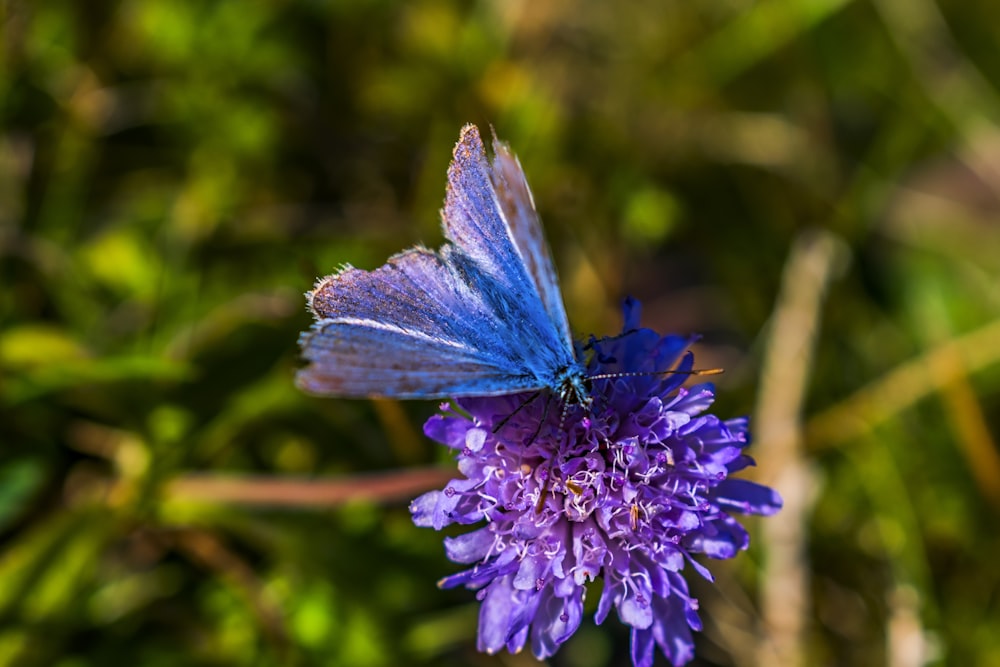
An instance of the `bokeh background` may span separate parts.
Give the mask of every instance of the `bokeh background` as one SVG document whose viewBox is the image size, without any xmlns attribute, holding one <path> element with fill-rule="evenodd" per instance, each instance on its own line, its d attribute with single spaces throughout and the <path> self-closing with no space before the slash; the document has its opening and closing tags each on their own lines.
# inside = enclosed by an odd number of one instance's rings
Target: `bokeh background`
<svg viewBox="0 0 1000 667">
<path fill-rule="evenodd" d="M 1000 665 L 1000 124 L 1000 65 L 994 4 L 985 0 L 711 0 L 654 2 L 294 0 L 256 2 L 3 0 L 0 17 L 0 665 L 102 665 L 533 665 L 531 655 L 482 656 L 474 651 L 477 604 L 469 591 L 438 591 L 434 581 L 457 568 L 445 559 L 439 534 L 412 526 L 405 504 L 449 457 L 419 430 L 435 404 L 313 399 L 294 390 L 298 333 L 310 324 L 301 293 L 343 262 L 370 269 L 414 242 L 437 246 L 447 163 L 463 123 L 493 126 L 521 157 L 549 235 L 573 326 L 580 335 L 617 332 L 622 296 L 642 299 L 646 324 L 664 332 L 702 332 L 699 366 L 720 366 L 718 415 L 754 414 L 758 479 L 777 486 L 788 506 L 775 518 L 750 522 L 754 546 L 737 560 L 712 564 L 717 584 L 695 583 L 707 627 L 698 638 L 699 665 Z M 595 628 L 590 620 L 549 664 L 594 667 L 626 663 L 628 637 L 614 618 Z"/>
</svg>

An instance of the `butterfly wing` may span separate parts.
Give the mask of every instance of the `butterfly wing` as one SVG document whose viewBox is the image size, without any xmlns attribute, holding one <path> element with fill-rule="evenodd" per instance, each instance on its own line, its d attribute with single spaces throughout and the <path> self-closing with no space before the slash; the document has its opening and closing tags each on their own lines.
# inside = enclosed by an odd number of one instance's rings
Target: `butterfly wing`
<svg viewBox="0 0 1000 667">
<path fill-rule="evenodd" d="M 579 370 L 562 313 L 560 323 L 553 319 L 530 272 L 504 209 L 520 211 L 505 188 L 521 172 L 491 168 L 475 126 L 466 126 L 456 147 L 449 174 L 443 222 L 448 243 L 437 253 L 419 248 L 393 256 L 385 266 L 371 272 L 350 268 L 322 280 L 310 295 L 310 305 L 318 321 L 302 339 L 303 354 L 310 364 L 298 374 L 298 384 L 308 392 L 331 395 L 413 398 L 503 394 L 545 387 L 558 388 L 568 373 Z M 544 242 L 539 253 L 536 240 L 542 238 L 536 217 L 527 221 L 538 229 L 532 239 L 522 243 L 546 278 L 546 290 L 558 301 L 558 291 Z"/>
<path fill-rule="evenodd" d="M 510 236 L 538 292 L 546 311 L 567 345 L 572 347 L 572 337 L 554 265 L 525 175 L 519 161 L 507 144 L 498 140 L 494 134 L 493 142 L 494 156 L 492 163 L 491 178 L 505 219 L 511 232 Z"/>
<path fill-rule="evenodd" d="M 521 166 L 506 144 L 493 138 L 494 158 L 489 162 L 477 127 L 471 124 L 464 127 L 454 153 L 454 160 L 449 171 L 449 182 L 443 217 L 446 237 L 458 246 L 499 282 L 516 291 L 531 290 L 538 299 L 561 344 L 571 352 L 573 343 L 554 267 L 537 212 Z"/>
<path fill-rule="evenodd" d="M 483 291 L 495 290 L 490 277 L 482 274 L 464 258 L 447 249 L 441 254 L 424 249 L 413 249 L 390 258 L 386 265 L 372 272 L 351 268 L 321 280 L 308 297 L 317 321 L 302 337 L 303 356 L 311 363 L 297 374 L 297 385 L 310 393 L 336 396 L 416 398 L 504 394 L 543 386 L 534 355 L 525 355 L 520 340 L 512 342 L 510 337 L 519 335 L 495 317 L 495 296 Z"/>
</svg>

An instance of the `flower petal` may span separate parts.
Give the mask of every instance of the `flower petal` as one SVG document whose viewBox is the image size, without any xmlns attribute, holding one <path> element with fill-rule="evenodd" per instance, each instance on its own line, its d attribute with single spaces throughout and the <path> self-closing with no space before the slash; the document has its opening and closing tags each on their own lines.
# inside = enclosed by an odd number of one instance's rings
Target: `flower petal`
<svg viewBox="0 0 1000 667">
<path fill-rule="evenodd" d="M 495 653 L 505 647 L 509 635 L 510 621 L 516 606 L 513 588 L 510 583 L 510 577 L 504 577 L 493 581 L 487 589 L 480 611 L 478 639 L 477 645 L 478 650 L 491 654 Z"/>
<path fill-rule="evenodd" d="M 462 448 L 464 441 L 464 435 L 471 425 L 468 420 L 457 418 L 452 415 L 434 415 L 425 422 L 423 431 L 428 437 L 451 448 Z"/>
<path fill-rule="evenodd" d="M 747 480 L 730 478 L 720 483 L 713 491 L 713 496 L 719 505 L 744 514 L 755 514 L 769 516 L 778 512 L 784 504 L 781 496 L 772 488 Z"/>
<path fill-rule="evenodd" d="M 445 537 L 444 542 L 447 557 L 455 563 L 471 563 L 482 560 L 490 551 L 496 540 L 496 536 L 488 526 L 472 532 L 452 537 Z"/>
<path fill-rule="evenodd" d="M 623 622 L 634 627 L 642 629 L 648 628 L 653 623 L 653 618 L 652 607 L 648 599 L 644 597 L 641 599 L 634 590 L 630 590 L 618 605 L 619 616 Z"/>
</svg>

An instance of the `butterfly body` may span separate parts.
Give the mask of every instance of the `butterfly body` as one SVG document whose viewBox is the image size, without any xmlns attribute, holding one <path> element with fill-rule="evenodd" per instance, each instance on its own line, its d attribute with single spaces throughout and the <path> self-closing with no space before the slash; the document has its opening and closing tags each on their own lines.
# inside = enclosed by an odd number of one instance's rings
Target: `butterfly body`
<svg viewBox="0 0 1000 667">
<path fill-rule="evenodd" d="M 522 169 L 505 144 L 493 139 L 494 157 L 488 159 L 477 129 L 470 124 L 463 129 L 448 174 L 448 187 L 442 218 L 447 243 L 437 251 L 417 247 L 392 256 L 385 265 L 370 272 L 350 267 L 320 280 L 307 297 L 317 322 L 299 341 L 309 365 L 298 373 L 297 383 L 310 393 L 351 397 L 433 398 L 498 395 L 549 389 L 570 403 L 589 403 L 585 369 L 576 356 L 553 265 Z"/>
</svg>

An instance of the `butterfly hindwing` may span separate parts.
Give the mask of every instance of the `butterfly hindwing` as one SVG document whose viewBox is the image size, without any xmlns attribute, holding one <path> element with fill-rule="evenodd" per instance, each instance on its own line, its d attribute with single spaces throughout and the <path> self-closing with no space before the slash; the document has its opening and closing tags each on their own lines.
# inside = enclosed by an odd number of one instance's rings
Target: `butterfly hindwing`
<svg viewBox="0 0 1000 667">
<path fill-rule="evenodd" d="M 387 264 L 373 272 L 350 268 L 322 280 L 310 295 L 310 305 L 318 320 L 302 338 L 303 355 L 311 364 L 299 372 L 297 382 L 309 392 L 326 395 L 419 398 L 508 393 L 538 382 L 512 353 L 485 302 L 440 254 L 424 249 L 413 249 L 392 257 Z"/>
</svg>

